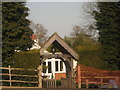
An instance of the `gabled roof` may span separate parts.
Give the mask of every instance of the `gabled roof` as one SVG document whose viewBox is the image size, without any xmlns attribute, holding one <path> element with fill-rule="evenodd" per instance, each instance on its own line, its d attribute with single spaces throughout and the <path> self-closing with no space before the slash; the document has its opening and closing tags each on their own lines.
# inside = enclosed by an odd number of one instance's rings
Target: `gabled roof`
<svg viewBox="0 0 120 90">
<path fill-rule="evenodd" d="M 55 32 L 45 43 L 41 48 L 40 50 L 40 54 L 43 54 L 46 49 L 52 44 L 55 44 L 55 46 L 61 53 L 70 55 L 71 56 L 75 59 L 78 59 L 79 56 L 78 55 L 67 43 L 65 43 L 63 39 Z"/>
</svg>

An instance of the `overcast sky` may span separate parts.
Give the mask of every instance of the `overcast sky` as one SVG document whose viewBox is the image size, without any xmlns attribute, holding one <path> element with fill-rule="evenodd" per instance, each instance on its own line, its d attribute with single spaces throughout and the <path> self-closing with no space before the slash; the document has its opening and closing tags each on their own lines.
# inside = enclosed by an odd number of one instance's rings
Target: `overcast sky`
<svg viewBox="0 0 120 90">
<path fill-rule="evenodd" d="M 120 0 L 28 0 L 27 5 L 30 10 L 29 13 L 30 13 L 29 15 L 29 19 L 35 22 L 36 23 L 42 24 L 48 31 L 48 36 L 49 36 L 55 32 L 59 32 L 58 33 L 61 37 L 68 36 L 69 36 L 72 31 L 73 27 L 76 25 L 80 25 L 80 27 L 82 27 L 86 25 L 90 22 L 91 24 L 91 19 L 90 19 L 85 15 L 86 13 L 84 12 L 84 8 L 87 2 L 92 2 L 99 1 L 108 2 L 109 1 L 113 2 L 120 1 Z"/>
<path fill-rule="evenodd" d="M 52 33 L 57 32 L 58 32 L 58 34 L 62 37 L 71 35 L 70 34 L 71 31 L 72 33 L 73 26 L 77 25 L 81 25 L 81 27 L 84 23 L 84 21 L 85 17 L 84 19 L 82 13 L 82 9 L 83 7 L 82 6 L 83 2 L 55 2 L 57 3 L 53 2 L 28 2 L 27 5 L 28 6 L 30 10 L 29 13 L 30 13 L 29 15 L 29 19 L 35 22 L 35 23 L 39 23 L 43 25 L 48 31 L 48 35 L 49 37 Z"/>
</svg>

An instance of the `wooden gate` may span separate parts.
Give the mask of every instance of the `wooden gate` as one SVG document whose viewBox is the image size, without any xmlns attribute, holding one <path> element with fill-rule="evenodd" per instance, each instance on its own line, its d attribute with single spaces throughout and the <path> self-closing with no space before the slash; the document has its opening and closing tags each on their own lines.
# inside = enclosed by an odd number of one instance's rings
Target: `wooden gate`
<svg viewBox="0 0 120 90">
<path fill-rule="evenodd" d="M 73 79 L 69 78 L 65 78 L 61 79 L 61 87 L 64 88 L 75 88 L 75 84 Z"/>
<path fill-rule="evenodd" d="M 56 88 L 56 80 L 54 79 L 43 79 L 42 82 L 42 87 L 45 88 Z"/>
<path fill-rule="evenodd" d="M 72 79 L 66 78 L 62 78 L 61 80 L 51 79 L 43 79 L 42 82 L 42 88 L 75 88 L 75 85 Z"/>
</svg>

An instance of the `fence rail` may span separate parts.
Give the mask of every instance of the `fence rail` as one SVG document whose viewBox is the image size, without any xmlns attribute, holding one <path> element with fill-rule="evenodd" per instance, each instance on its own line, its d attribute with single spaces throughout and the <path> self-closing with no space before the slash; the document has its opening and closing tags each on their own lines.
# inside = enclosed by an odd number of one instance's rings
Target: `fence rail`
<svg viewBox="0 0 120 90">
<path fill-rule="evenodd" d="M 10 76 L 14 76 L 27 77 L 39 77 L 36 75 L 22 75 L 12 74 L 4 73 L 0 73 L 0 75 L 5 75 Z"/>
<path fill-rule="evenodd" d="M 25 75 L 13 74 L 12 72 L 13 70 L 18 71 L 35 71 L 35 69 L 30 69 L 16 68 L 11 68 L 10 66 L 8 67 L 0 67 L 1 70 L 8 70 L 8 73 L 2 73 L 1 71 L 0 75 L 3 76 L 9 76 L 9 80 L 0 80 L 0 82 L 9 82 L 9 86 L 11 87 L 13 82 L 22 83 L 33 83 L 38 84 L 38 80 L 36 81 L 28 81 L 24 80 L 26 81 L 22 80 L 12 80 L 12 77 L 25 77 L 34 78 L 38 78 L 38 76 L 36 75 Z M 2 86 L 3 86 L 3 85 L 2 84 Z"/>
<path fill-rule="evenodd" d="M 7 82 L 17 82 L 30 83 L 39 83 L 37 82 L 26 81 L 14 80 L 0 80 L 0 81 L 4 82 L 2 81 Z"/>
<path fill-rule="evenodd" d="M 31 71 L 35 71 L 35 69 L 29 69 L 17 68 L 11 68 L 10 65 L 8 69 L 8 67 L 0 67 L 0 69 L 13 70 L 24 70 Z"/>
<path fill-rule="evenodd" d="M 78 84 L 78 88 L 81 88 L 83 83 L 84 85 L 85 83 L 85 87 L 88 88 L 89 88 L 89 84 L 96 84 L 101 86 L 105 84 L 107 84 L 108 80 L 112 79 L 117 80 L 118 86 L 120 86 L 120 71 L 104 71 L 100 70 L 87 67 L 79 65 L 78 64 L 76 77 L 76 81 Z M 0 80 L 0 84 L 1 82 L 5 82 L 9 83 L 9 86 L 12 87 L 14 86 L 14 83 L 18 83 L 37 84 L 36 88 L 38 85 L 38 75 L 33 74 L 35 75 L 33 75 L 29 74 L 31 75 L 26 74 L 22 75 L 18 74 L 15 74 L 11 71 L 35 71 L 35 69 L 31 69 L 15 68 L 11 68 L 10 66 L 8 67 L 0 67 L 0 70 L 7 70 L 8 72 L 7 74 L 6 72 L 4 73 L 0 72 L 0 76 L 6 76 L 10 77 L 6 80 Z M 57 84 L 56 80 L 54 79 L 43 79 L 42 82 L 42 87 L 45 88 L 56 88 L 58 87 Z M 36 82 L 35 80 L 33 80 L 29 81 L 29 79 L 27 80 L 22 80 L 23 77 L 23 79 L 26 78 L 37 78 Z M 64 84 L 64 85 L 61 85 L 65 87 L 66 84 L 67 87 L 67 83 L 70 81 L 66 80 L 67 81 L 63 80 L 61 84 L 65 83 Z M 13 80 L 13 77 L 15 77 L 14 79 L 17 77 L 22 79 L 21 80 L 17 80 Z M 2 87 L 4 86 L 3 84 Z M 27 86 L 30 87 L 32 86 Z"/>
<path fill-rule="evenodd" d="M 78 64 L 77 69 L 77 75 L 76 80 L 78 84 L 78 87 L 81 88 L 82 88 L 82 84 L 83 84 L 87 85 L 84 87 L 89 88 L 89 84 L 95 84 L 100 86 L 101 87 L 103 86 L 101 85 L 108 84 L 110 80 L 114 80 L 119 88 L 120 84 L 120 71 L 116 71 L 102 70 L 89 67 L 88 67 L 84 65 Z"/>
</svg>

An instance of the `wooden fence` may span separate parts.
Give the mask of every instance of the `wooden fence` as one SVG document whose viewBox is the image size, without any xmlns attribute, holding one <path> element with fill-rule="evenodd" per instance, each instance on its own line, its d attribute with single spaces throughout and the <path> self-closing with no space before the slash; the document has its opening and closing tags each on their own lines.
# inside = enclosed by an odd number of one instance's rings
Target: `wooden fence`
<svg viewBox="0 0 120 90">
<path fill-rule="evenodd" d="M 112 79 L 113 81 L 114 79 L 119 87 L 120 85 L 120 71 L 108 71 L 91 68 L 83 65 L 78 64 L 80 65 L 77 66 L 76 77 L 76 81 L 78 84 L 78 88 L 81 88 L 83 84 L 84 84 L 86 88 L 89 88 L 89 85 L 92 84 L 96 84 L 100 86 L 101 86 L 108 83 L 108 81 Z M 31 85 L 32 84 L 36 84 L 36 87 L 38 87 L 38 75 L 36 74 L 22 74 L 24 73 L 20 74 L 16 74 L 12 72 L 15 71 L 13 72 L 17 71 L 15 72 L 22 71 L 35 71 L 34 69 L 30 69 L 16 68 L 11 68 L 10 66 L 8 67 L 0 67 L 0 71 L 3 70 L 7 70 L 8 73 L 0 72 L 0 76 L 8 76 L 8 78 L 6 79 L 0 79 L 0 82 L 3 82 L 1 83 L 5 82 L 9 83 L 9 87 L 14 87 L 14 83 L 22 83 L 26 84 L 26 83 Z M 46 79 L 47 80 L 43 79 L 42 84 L 43 82 L 43 88 L 57 88 L 57 83 L 55 79 L 48 79 L 50 80 Z M 14 77 L 16 77 L 20 78 L 21 77 L 27 78 L 31 78 L 31 80 L 27 79 L 28 80 L 21 80 L 23 79 L 18 80 L 17 78 L 15 80 Z M 67 83 L 64 79 L 62 83 L 61 81 L 62 84 L 61 85 L 64 89 L 66 87 L 63 87 L 66 83 L 67 85 Z M 32 78 L 36 78 L 36 82 L 35 80 L 32 80 Z M 63 85 L 62 85 L 64 81 L 65 84 Z M 5 85 L 1 84 L 2 87 Z M 25 86 L 26 87 L 32 87 L 30 86 Z M 24 86 L 20 86 L 20 87 L 24 87 Z"/>
<path fill-rule="evenodd" d="M 43 79 L 42 83 L 42 87 L 45 88 L 56 88 L 56 79 Z"/>
<path fill-rule="evenodd" d="M 0 67 L 0 70 L 3 70 L 1 71 L 6 70 L 9 72 L 7 73 L 0 72 L 0 75 L 1 77 L 5 76 L 9 76 L 9 79 L 5 80 L 4 81 L 2 77 L 1 79 L 0 82 L 4 83 L 2 82 L 8 82 L 10 87 L 12 87 L 12 83 L 16 82 L 17 83 L 32 83 L 30 84 L 34 83 L 38 84 L 38 80 L 36 81 L 30 81 L 16 80 L 12 80 L 12 77 L 19 77 L 17 78 L 22 77 L 26 78 L 24 77 L 34 78 L 38 78 L 38 76 L 36 75 L 22 75 L 14 74 L 12 73 L 13 69 L 15 71 L 36 71 L 34 69 L 30 69 L 16 68 L 11 68 L 10 66 L 8 67 Z M 5 86 L 3 84 L 0 85 Z"/>
<path fill-rule="evenodd" d="M 70 78 L 62 78 L 61 80 L 51 79 L 43 79 L 42 82 L 42 87 L 45 88 L 75 88 L 75 84 L 74 84 L 72 79 Z"/>
<path fill-rule="evenodd" d="M 114 71 L 102 70 L 89 67 L 88 67 L 84 65 L 78 64 L 77 68 L 77 72 L 76 81 L 78 83 L 78 87 L 81 88 L 82 88 L 83 83 L 87 89 L 88 87 L 89 89 L 89 85 L 92 84 L 100 86 L 98 87 L 100 88 L 104 85 L 105 85 L 106 83 L 107 85 L 110 80 L 114 80 L 119 88 L 120 84 L 120 71 Z"/>
</svg>

